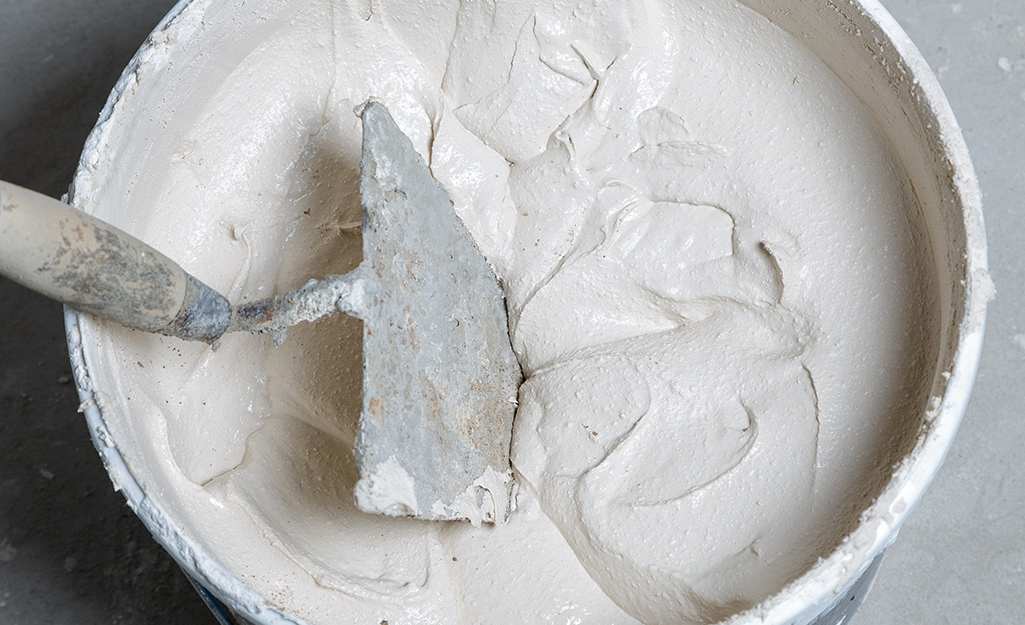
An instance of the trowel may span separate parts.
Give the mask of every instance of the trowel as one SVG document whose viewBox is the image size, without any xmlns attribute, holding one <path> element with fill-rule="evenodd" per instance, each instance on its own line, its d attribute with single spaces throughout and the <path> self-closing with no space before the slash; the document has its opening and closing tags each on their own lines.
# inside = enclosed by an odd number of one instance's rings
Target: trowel
<svg viewBox="0 0 1025 625">
<path fill-rule="evenodd" d="M 515 488 L 509 462 L 512 421 L 521 372 L 510 345 L 504 299 L 498 281 L 455 212 L 450 199 L 382 104 L 371 100 L 356 110 L 363 122 L 361 177 L 363 262 L 351 273 L 313 280 L 292 292 L 232 308 L 227 299 L 183 270 L 174 261 L 129 234 L 58 201 L 0 181 L 0 275 L 74 308 L 140 330 L 215 344 L 227 331 L 272 332 L 278 344 L 292 325 L 341 311 L 364 321 L 362 411 L 354 450 L 359 479 L 354 490 L 358 507 L 367 512 L 432 520 L 504 521 L 514 506 Z"/>
</svg>

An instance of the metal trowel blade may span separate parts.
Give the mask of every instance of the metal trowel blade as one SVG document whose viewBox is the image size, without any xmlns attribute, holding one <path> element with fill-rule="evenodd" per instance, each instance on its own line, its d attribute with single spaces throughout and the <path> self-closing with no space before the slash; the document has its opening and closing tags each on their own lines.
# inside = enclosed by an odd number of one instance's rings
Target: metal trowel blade
<svg viewBox="0 0 1025 625">
<path fill-rule="evenodd" d="M 363 210 L 363 261 L 358 272 L 364 281 L 361 317 L 364 321 L 362 412 L 354 449 L 359 478 L 355 491 L 356 503 L 363 511 L 433 520 L 505 521 L 514 504 L 515 487 L 508 457 L 517 390 L 523 376 L 510 344 L 504 298 L 496 276 L 475 245 L 447 195 L 383 105 L 370 100 L 358 112 L 364 122 L 360 185 Z"/>
</svg>

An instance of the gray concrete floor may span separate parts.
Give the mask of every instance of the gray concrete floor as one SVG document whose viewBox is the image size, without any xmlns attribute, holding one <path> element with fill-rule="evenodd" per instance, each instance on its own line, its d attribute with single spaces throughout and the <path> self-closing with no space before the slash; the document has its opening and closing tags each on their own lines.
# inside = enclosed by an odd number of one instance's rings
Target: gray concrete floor
<svg viewBox="0 0 1025 625">
<path fill-rule="evenodd" d="M 883 0 L 935 69 L 965 132 L 983 189 L 990 246 L 990 261 L 999 296 L 991 306 L 985 348 L 974 395 L 949 458 L 888 555 L 872 593 L 852 622 L 858 625 L 1019 623 L 1025 614 L 1025 421 L 1022 406 L 1025 377 L 1025 138 L 1025 3 L 1021 0 L 965 0 L 956 3 L 927 0 Z M 0 625 L 216 623 L 177 568 L 114 492 L 87 436 L 70 378 L 60 307 L 0 279 L 0 451 Z M 173 2 L 169 0 L 0 0 L 0 177 L 57 197 L 66 191 L 85 138 L 123 66 Z"/>
</svg>

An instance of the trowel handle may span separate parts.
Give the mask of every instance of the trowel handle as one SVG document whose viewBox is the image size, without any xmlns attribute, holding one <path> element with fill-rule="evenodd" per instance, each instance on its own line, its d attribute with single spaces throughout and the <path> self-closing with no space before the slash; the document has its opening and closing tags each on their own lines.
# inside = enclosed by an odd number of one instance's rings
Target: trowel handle
<svg viewBox="0 0 1025 625">
<path fill-rule="evenodd" d="M 225 298 L 187 273 L 173 261 L 145 243 L 98 219 L 51 198 L 0 180 L 0 274 L 30 289 L 81 311 L 96 315 L 136 329 L 196 340 L 211 342 L 223 334 L 230 318 L 230 306 Z"/>
</svg>

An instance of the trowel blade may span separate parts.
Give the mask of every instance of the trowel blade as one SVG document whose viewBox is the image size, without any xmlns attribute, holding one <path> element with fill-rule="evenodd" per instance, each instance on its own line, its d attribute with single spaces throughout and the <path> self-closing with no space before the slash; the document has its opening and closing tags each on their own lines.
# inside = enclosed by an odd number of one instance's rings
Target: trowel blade
<svg viewBox="0 0 1025 625">
<path fill-rule="evenodd" d="M 360 184 L 363 212 L 364 321 L 362 413 L 354 450 L 359 479 L 355 489 L 356 503 L 364 511 L 434 520 L 504 521 L 514 504 L 515 487 L 508 458 L 517 391 L 523 377 L 509 341 L 505 303 L 498 281 L 455 212 L 451 200 L 382 104 L 370 101 L 361 108 L 364 134 Z"/>
</svg>

